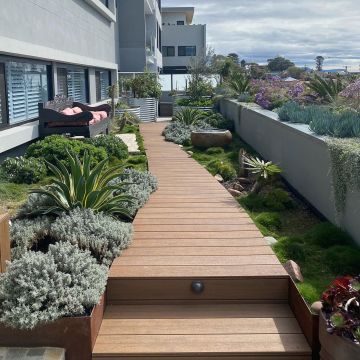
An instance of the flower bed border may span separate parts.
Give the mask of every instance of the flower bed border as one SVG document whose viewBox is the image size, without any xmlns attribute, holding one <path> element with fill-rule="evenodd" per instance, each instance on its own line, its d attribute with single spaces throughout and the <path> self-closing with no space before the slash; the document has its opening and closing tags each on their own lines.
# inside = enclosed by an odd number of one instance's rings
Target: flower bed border
<svg viewBox="0 0 360 360">
<path fill-rule="evenodd" d="M 92 356 L 92 352 L 102 321 L 105 308 L 106 299 L 104 294 L 101 299 L 100 303 L 94 307 L 90 316 L 72 317 L 62 318 L 52 323 L 37 327 L 32 330 L 20 330 L 9 328 L 4 326 L 0 326 L 0 346 L 5 347 L 54 347 L 66 349 L 66 360 L 91 360 Z"/>
</svg>

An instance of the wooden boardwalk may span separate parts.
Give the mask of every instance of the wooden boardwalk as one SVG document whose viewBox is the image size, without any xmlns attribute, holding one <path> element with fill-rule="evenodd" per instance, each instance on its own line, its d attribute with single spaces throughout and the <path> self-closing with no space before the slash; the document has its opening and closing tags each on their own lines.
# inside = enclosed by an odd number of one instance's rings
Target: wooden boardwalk
<svg viewBox="0 0 360 360">
<path fill-rule="evenodd" d="M 189 359 L 221 359 L 237 357 L 244 359 L 311 359 L 310 350 L 295 318 L 288 305 L 288 275 L 250 218 L 225 189 L 200 165 L 174 144 L 165 142 L 161 134 L 164 123 L 141 124 L 151 172 L 158 177 L 159 189 L 136 217 L 134 243 L 111 267 L 107 293 L 108 304 L 104 320 L 94 350 L 94 359 Z M 200 281 L 204 287 L 203 293 L 195 293 L 191 286 L 194 281 Z"/>
</svg>

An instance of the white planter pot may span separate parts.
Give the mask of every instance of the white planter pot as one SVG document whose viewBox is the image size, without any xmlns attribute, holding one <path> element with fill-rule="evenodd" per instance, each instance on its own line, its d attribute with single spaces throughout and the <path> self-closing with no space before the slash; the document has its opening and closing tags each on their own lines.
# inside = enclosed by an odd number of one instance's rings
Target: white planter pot
<svg viewBox="0 0 360 360">
<path fill-rule="evenodd" d="M 140 118 L 142 122 L 152 122 L 157 120 L 158 114 L 158 103 L 157 99 L 153 98 L 130 98 L 129 101 L 129 105 L 131 106 L 140 107 Z"/>
</svg>

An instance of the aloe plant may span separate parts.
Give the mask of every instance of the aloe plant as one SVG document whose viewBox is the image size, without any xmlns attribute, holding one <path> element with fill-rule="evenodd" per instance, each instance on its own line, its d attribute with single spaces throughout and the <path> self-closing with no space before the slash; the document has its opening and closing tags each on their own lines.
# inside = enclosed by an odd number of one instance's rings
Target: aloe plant
<svg viewBox="0 0 360 360">
<path fill-rule="evenodd" d="M 244 162 L 247 167 L 246 169 L 256 176 L 256 180 L 251 192 L 258 193 L 263 185 L 272 177 L 282 172 L 282 169 L 277 165 L 271 162 L 266 162 L 262 160 L 257 157 L 248 157 L 244 156 L 245 161 Z"/>
<path fill-rule="evenodd" d="M 318 75 L 315 75 L 308 85 L 310 89 L 317 93 L 324 101 L 329 102 L 334 102 L 338 96 L 340 92 L 344 89 L 344 86 L 340 79 L 338 79 L 335 81 L 332 79 L 324 79 Z"/>
<path fill-rule="evenodd" d="M 47 187 L 31 190 L 30 193 L 35 193 L 43 195 L 47 197 L 51 200 L 52 205 L 44 206 L 34 211 L 31 215 L 53 215 L 57 216 L 64 212 L 68 212 L 76 208 L 87 208 L 92 209 L 94 213 L 103 212 L 114 216 L 130 218 L 129 204 L 133 203 L 133 197 L 124 194 L 123 188 L 129 184 L 123 183 L 115 185 L 109 185 L 110 181 L 120 176 L 122 165 L 108 167 L 108 159 L 103 160 L 91 169 L 91 157 L 89 153 L 85 152 L 82 164 L 77 156 L 67 150 L 69 167 L 64 166 L 60 161 L 56 161 L 56 166 L 48 162 L 46 163 L 54 177 L 53 183 Z"/>
</svg>

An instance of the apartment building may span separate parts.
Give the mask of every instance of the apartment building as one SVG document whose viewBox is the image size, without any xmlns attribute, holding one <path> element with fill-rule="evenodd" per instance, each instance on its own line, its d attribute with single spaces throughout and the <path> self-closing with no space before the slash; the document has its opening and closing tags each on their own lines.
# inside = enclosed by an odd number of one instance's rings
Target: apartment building
<svg viewBox="0 0 360 360">
<path fill-rule="evenodd" d="M 50 100 L 57 94 L 63 94 L 81 102 L 94 104 L 107 99 L 107 89 L 111 82 L 117 82 L 117 73 L 118 67 L 115 48 L 116 8 L 116 0 L 17 0 L 15 1 L 2 1 L 0 12 L 0 154 L 4 157 L 9 150 L 38 138 L 38 102 Z"/>
<path fill-rule="evenodd" d="M 152 72 L 159 72 L 162 67 L 161 40 L 162 27 L 161 14 L 161 0 L 119 0 L 117 8 L 118 22 L 119 23 L 117 36 L 118 38 L 118 49 L 119 69 L 120 73 L 137 73 L 142 72 L 146 69 Z"/>
<path fill-rule="evenodd" d="M 197 25 L 193 24 L 194 11 L 194 7 L 162 7 L 162 29 L 163 27 L 162 38 L 163 72 L 165 74 L 182 74 L 187 73 L 190 59 L 195 56 L 205 54 L 206 48 L 206 25 Z"/>
</svg>

